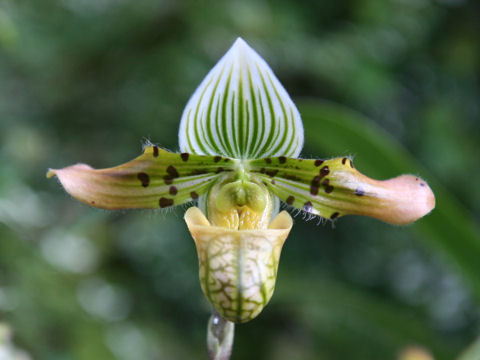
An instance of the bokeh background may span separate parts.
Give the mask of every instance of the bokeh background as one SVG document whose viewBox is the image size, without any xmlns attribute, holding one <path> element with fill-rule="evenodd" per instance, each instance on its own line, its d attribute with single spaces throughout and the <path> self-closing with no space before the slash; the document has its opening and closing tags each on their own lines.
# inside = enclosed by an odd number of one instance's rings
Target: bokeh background
<svg viewBox="0 0 480 360">
<path fill-rule="evenodd" d="M 295 218 L 294 230 L 284 246 L 275 295 L 258 319 L 237 327 L 233 359 L 397 359 L 416 349 L 427 359 L 480 359 L 475 339 L 480 333 L 480 186 L 480 88 L 480 2 L 472 0 L 374 0 L 304 1 L 282 0 L 185 1 L 165 0 L 0 0 L 0 351 L 10 359 L 205 359 L 205 329 L 210 309 L 199 288 L 195 248 L 182 219 L 183 207 L 172 211 L 103 211 L 80 204 L 66 195 L 56 180 L 45 179 L 46 169 L 84 162 L 96 167 L 114 166 L 137 156 L 145 139 L 177 151 L 177 130 L 184 105 L 205 75 L 239 35 L 249 42 L 269 63 L 298 106 L 304 118 L 306 133 L 305 157 L 355 156 L 356 168 L 373 177 L 384 178 L 410 172 L 425 178 L 438 196 L 435 212 L 410 227 L 393 227 L 368 218 L 344 217 L 333 226 Z"/>
</svg>

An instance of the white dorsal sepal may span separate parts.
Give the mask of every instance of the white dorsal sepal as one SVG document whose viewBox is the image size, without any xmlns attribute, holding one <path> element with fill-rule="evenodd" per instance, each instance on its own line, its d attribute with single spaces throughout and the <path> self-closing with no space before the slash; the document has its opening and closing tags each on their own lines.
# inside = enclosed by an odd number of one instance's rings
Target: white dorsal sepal
<svg viewBox="0 0 480 360">
<path fill-rule="evenodd" d="M 187 104 L 182 116 L 179 134 L 180 151 L 208 155 L 221 155 L 241 159 L 252 159 L 273 156 L 285 156 L 294 157 L 298 156 L 303 146 L 304 137 L 303 126 L 299 112 L 288 94 L 265 61 L 242 39 L 238 38 L 230 49 L 206 76 Z"/>
</svg>

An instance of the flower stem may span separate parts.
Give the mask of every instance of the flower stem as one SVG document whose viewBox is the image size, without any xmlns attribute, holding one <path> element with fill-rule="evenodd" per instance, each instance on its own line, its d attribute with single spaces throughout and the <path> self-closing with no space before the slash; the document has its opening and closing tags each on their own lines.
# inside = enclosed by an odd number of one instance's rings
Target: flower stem
<svg viewBox="0 0 480 360">
<path fill-rule="evenodd" d="M 210 360 L 229 360 L 232 352 L 234 335 L 234 323 L 227 320 L 220 315 L 214 310 L 209 320 L 207 330 L 207 349 Z"/>
</svg>

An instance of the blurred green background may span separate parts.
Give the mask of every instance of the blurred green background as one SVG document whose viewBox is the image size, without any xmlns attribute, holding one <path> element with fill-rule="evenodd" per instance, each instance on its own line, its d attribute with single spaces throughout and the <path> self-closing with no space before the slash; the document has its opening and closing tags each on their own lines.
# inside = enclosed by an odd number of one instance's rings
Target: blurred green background
<svg viewBox="0 0 480 360">
<path fill-rule="evenodd" d="M 406 348 L 420 347 L 438 359 L 480 359 L 479 344 L 464 352 L 480 333 L 480 186 L 480 83 L 480 2 L 472 0 L 376 0 L 302 1 L 284 0 L 186 1 L 164 0 L 0 0 L 0 322 L 13 332 L 13 344 L 5 344 L 0 331 L 0 351 L 16 346 L 37 359 L 205 359 L 205 329 L 210 309 L 199 288 L 195 248 L 182 219 L 183 207 L 170 212 L 152 211 L 111 212 L 90 208 L 71 199 L 55 180 L 45 179 L 46 169 L 84 162 L 96 167 L 110 167 L 139 155 L 144 138 L 177 151 L 177 130 L 184 105 L 204 76 L 239 35 L 265 58 L 293 98 L 304 117 L 306 136 L 305 158 L 354 155 L 357 169 L 377 179 L 411 172 L 427 179 L 437 196 L 437 208 L 429 216 L 408 227 L 393 227 L 368 218 L 344 217 L 333 226 L 303 221 L 300 214 L 283 251 L 275 295 L 258 319 L 237 327 L 233 359 L 397 359 Z"/>
</svg>

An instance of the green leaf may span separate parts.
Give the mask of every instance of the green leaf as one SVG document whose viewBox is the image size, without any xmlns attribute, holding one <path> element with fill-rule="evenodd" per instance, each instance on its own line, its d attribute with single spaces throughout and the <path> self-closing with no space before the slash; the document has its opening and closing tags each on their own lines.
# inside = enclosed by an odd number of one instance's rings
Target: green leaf
<svg viewBox="0 0 480 360">
<path fill-rule="evenodd" d="M 299 154 L 303 146 L 303 127 L 300 115 L 293 102 L 266 62 L 244 41 L 240 37 L 208 74 L 197 89 L 187 104 L 182 116 L 179 134 L 180 151 L 206 155 L 221 155 L 241 159 L 251 159 L 263 157 L 284 155 L 294 157 Z"/>
<path fill-rule="evenodd" d="M 56 175 L 67 192 L 77 199 L 89 205 L 106 209 L 153 208 L 163 208 L 175 205 L 179 205 L 196 199 L 210 188 L 214 180 L 233 170 L 235 160 L 218 156 L 204 156 L 186 153 L 172 153 L 154 146 L 148 146 L 142 155 L 131 161 L 116 167 L 96 170 L 85 164 L 78 164 L 57 170 L 49 170 L 47 177 Z"/>
<path fill-rule="evenodd" d="M 476 298 L 480 300 L 480 231 L 470 215 L 462 205 L 442 186 L 440 182 L 416 161 L 393 137 L 364 117 L 355 112 L 334 104 L 318 102 L 304 102 L 300 108 L 302 112 L 304 121 L 308 136 L 307 142 L 310 147 L 310 151 L 329 154 L 352 153 L 356 154 L 356 167 L 376 177 L 389 177 L 402 172 L 411 172 L 422 175 L 429 183 L 435 194 L 437 202 L 436 209 L 429 215 L 409 228 L 421 235 L 419 239 L 426 242 L 441 253 L 446 260 L 468 280 Z"/>
<path fill-rule="evenodd" d="M 431 190 L 425 182 L 417 177 L 409 175 L 403 175 L 393 179 L 382 181 L 373 180 L 361 174 L 354 168 L 352 160 L 347 157 L 324 160 L 293 159 L 282 156 L 281 157 L 253 160 L 248 163 L 251 172 L 257 177 L 277 196 L 287 204 L 309 213 L 331 219 L 350 214 L 370 216 L 394 224 L 405 224 L 410 223 L 430 212 L 435 204 L 435 199 Z"/>
</svg>

